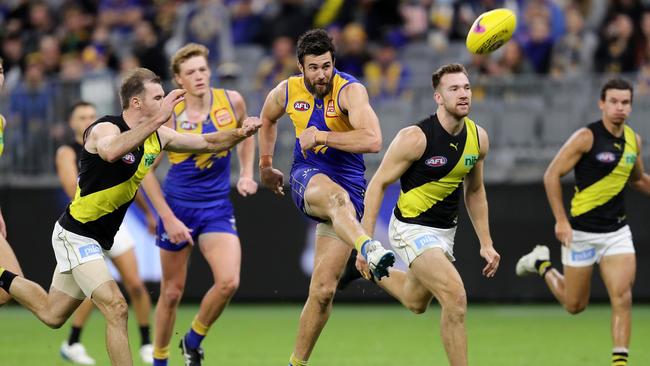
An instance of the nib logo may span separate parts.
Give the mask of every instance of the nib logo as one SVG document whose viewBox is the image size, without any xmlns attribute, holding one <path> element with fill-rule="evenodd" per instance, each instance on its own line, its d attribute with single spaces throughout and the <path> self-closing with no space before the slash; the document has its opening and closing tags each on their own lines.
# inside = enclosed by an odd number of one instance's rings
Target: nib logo
<svg viewBox="0 0 650 366">
<path fill-rule="evenodd" d="M 474 31 L 474 32 L 478 33 L 482 33 L 486 31 L 486 28 L 482 25 L 480 23 L 482 19 L 483 18 L 479 18 L 477 21 Z"/>
</svg>

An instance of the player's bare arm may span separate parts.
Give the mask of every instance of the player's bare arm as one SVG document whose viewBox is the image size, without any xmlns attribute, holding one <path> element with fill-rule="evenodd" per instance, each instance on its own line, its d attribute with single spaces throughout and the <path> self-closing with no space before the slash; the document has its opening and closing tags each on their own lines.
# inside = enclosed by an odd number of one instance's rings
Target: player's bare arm
<svg viewBox="0 0 650 366">
<path fill-rule="evenodd" d="M 219 152 L 227 150 L 256 133 L 261 126 L 261 121 L 255 117 L 248 117 L 243 122 L 242 127 L 227 131 L 219 131 L 207 134 L 200 135 L 179 133 L 165 126 L 161 126 L 158 131 L 163 149 L 176 152 L 213 153 Z"/>
<path fill-rule="evenodd" d="M 645 194 L 650 195 L 650 176 L 644 170 L 644 166 L 641 152 L 642 150 L 642 139 L 637 133 L 636 136 L 638 151 L 636 162 L 630 177 L 630 183 L 633 188 Z"/>
<path fill-rule="evenodd" d="M 163 100 L 160 110 L 156 115 L 140 123 L 128 131 L 121 133 L 118 127 L 111 123 L 99 123 L 92 128 L 87 139 L 85 146 L 86 150 L 91 153 L 97 153 L 104 160 L 110 162 L 115 162 L 123 156 L 142 144 L 144 140 L 166 123 L 170 117 L 175 105 L 179 103 L 183 98 L 185 91 L 181 89 L 175 89 L 168 94 Z"/>
<path fill-rule="evenodd" d="M 547 197 L 556 221 L 555 228 L 555 233 L 556 237 L 563 245 L 568 246 L 572 238 L 572 231 L 564 205 L 562 195 L 562 188 L 560 179 L 573 169 L 582 156 L 591 149 L 593 142 L 593 133 L 587 128 L 581 128 L 572 135 L 562 147 L 550 164 L 544 175 L 544 184 Z"/>
<path fill-rule="evenodd" d="M 378 213 L 381 207 L 386 188 L 395 181 L 416 161 L 421 157 L 426 148 L 426 137 L 420 128 L 416 126 L 411 126 L 401 130 L 397 135 L 390 145 L 379 167 L 370 182 L 366 191 L 364 202 L 365 207 L 362 225 L 368 235 L 373 236 Z"/>
<path fill-rule="evenodd" d="M 478 161 L 471 171 L 465 176 L 464 193 L 464 197 L 467 210 L 480 243 L 480 255 L 485 259 L 487 263 L 482 272 L 485 277 L 493 277 L 498 269 L 500 260 L 500 256 L 494 248 L 489 229 L 489 221 L 488 206 L 483 177 L 483 169 L 485 158 L 489 150 L 489 139 L 485 130 L 477 125 L 480 148 Z"/>
<path fill-rule="evenodd" d="M 339 102 L 342 109 L 348 113 L 350 123 L 355 130 L 345 132 L 325 131 L 320 131 L 313 127 L 308 128 L 300 135 L 300 142 L 302 150 L 305 151 L 319 145 L 326 145 L 344 151 L 354 153 L 376 153 L 380 151 L 382 146 L 382 136 L 378 118 L 371 106 L 370 106 L 367 92 L 364 86 L 358 83 L 353 83 L 344 88 L 339 95 Z"/>
<path fill-rule="evenodd" d="M 284 106 L 286 102 L 287 81 L 285 80 L 273 89 L 267 96 L 261 112 L 262 126 L 258 137 L 260 161 L 259 160 L 260 178 L 262 185 L 268 188 L 278 195 L 283 195 L 283 173 L 277 169 L 273 168 L 272 161 L 277 134 L 277 121 L 285 112 Z"/>
<path fill-rule="evenodd" d="M 236 146 L 236 151 L 239 162 L 240 169 L 239 178 L 237 184 L 237 191 L 243 196 L 255 194 L 257 190 L 257 184 L 253 177 L 253 165 L 255 154 L 255 141 L 254 137 L 250 136 Z M 232 104 L 238 123 L 238 127 L 242 126 L 243 122 L 248 116 L 245 101 L 241 94 L 236 91 L 231 90 L 227 90 L 226 93 Z"/>
<path fill-rule="evenodd" d="M 177 244 L 188 242 L 192 245 L 194 244 L 191 234 L 191 230 L 181 221 L 176 217 L 166 201 L 159 183 L 153 171 L 153 170 L 144 176 L 141 184 L 152 204 L 159 216 L 163 224 L 164 229 L 172 243 Z"/>
<path fill-rule="evenodd" d="M 57 149 L 55 160 L 56 169 L 58 177 L 63 189 L 70 199 L 74 198 L 76 192 L 78 171 L 77 164 L 77 159 L 75 151 L 69 146 L 63 145 Z"/>
</svg>

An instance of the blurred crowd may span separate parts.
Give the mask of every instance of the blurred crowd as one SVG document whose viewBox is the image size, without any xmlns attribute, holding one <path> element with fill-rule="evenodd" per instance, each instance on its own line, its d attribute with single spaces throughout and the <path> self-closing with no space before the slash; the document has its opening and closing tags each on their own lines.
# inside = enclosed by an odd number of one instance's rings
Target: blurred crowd
<svg viewBox="0 0 650 366">
<path fill-rule="evenodd" d="M 591 73 L 636 73 L 639 93 L 650 94 L 650 0 L 195 0 L 2 0 L 0 4 L 0 55 L 3 59 L 6 78 L 1 111 L 9 121 L 9 138 L 22 144 L 14 154 L 19 157 L 36 148 L 46 135 L 57 140 L 64 136 L 63 121 L 68 107 L 80 98 L 97 104 L 99 114 L 114 113 L 119 105 L 114 90 L 123 72 L 137 66 L 146 67 L 170 81 L 169 56 L 187 42 L 199 42 L 209 47 L 214 76 L 220 80 L 244 80 L 246 87 L 262 95 L 281 80 L 298 72 L 294 54 L 295 41 L 302 32 L 315 26 L 329 29 L 338 48 L 336 65 L 339 70 L 363 79 L 373 100 L 411 98 L 413 79 L 424 80 L 431 74 L 431 61 L 463 46 L 467 30 L 481 12 L 505 6 L 516 12 L 519 21 L 513 40 L 490 56 L 465 55 L 463 60 L 474 77 L 514 78 L 519 75 L 534 74 L 565 80 Z M 242 67 L 248 60 L 238 59 L 238 49 L 261 49 L 253 68 Z M 424 54 L 404 52 L 414 45 L 424 46 Z"/>
</svg>

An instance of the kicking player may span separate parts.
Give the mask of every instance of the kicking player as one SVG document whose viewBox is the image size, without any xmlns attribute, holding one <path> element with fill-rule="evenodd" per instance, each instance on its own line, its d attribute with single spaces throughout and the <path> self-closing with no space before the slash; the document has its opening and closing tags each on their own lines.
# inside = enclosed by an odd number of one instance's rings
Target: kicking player
<svg viewBox="0 0 650 366">
<path fill-rule="evenodd" d="M 334 66 L 335 56 L 333 42 L 325 30 L 317 29 L 303 33 L 297 44 L 298 66 L 303 75 L 291 77 L 282 82 L 268 94 L 262 110 L 263 125 L 259 138 L 260 160 L 259 165 L 262 184 L 277 194 L 283 195 L 283 174 L 271 165 L 277 133 L 277 120 L 287 112 L 293 122 L 296 134 L 293 164 L 289 180 L 293 202 L 305 215 L 317 221 L 314 267 L 308 297 L 301 316 L 294 351 L 290 358 L 290 366 L 305 365 L 329 316 L 336 287 L 353 246 L 368 259 L 372 271 L 378 279 L 386 276 L 395 259 L 393 252 L 385 250 L 380 243 L 371 239 L 358 223 L 363 213 L 363 197 L 365 186 L 363 153 L 375 153 L 381 150 L 381 133 L 377 117 L 370 105 L 365 87 L 350 75 L 337 71 Z"/>
<path fill-rule="evenodd" d="M 215 323 L 238 288 L 239 282 L 241 255 L 240 243 L 236 228 L 233 207 L 230 201 L 230 151 L 200 154 L 169 152 L 171 166 L 165 181 L 163 194 L 154 176 L 147 177 L 143 185 L 160 216 L 156 244 L 161 248 L 160 253 L 162 271 L 161 292 L 155 313 L 154 366 L 167 365 L 170 339 L 173 334 L 177 308 L 184 291 L 187 275 L 187 266 L 195 241 L 212 270 L 214 283 L 204 296 L 198 311 L 188 331 L 180 341 L 180 345 L 186 365 L 200 365 L 204 355 L 201 343 L 211 326 Z M 229 131 L 237 129 L 247 117 L 246 105 L 241 95 L 235 91 L 209 87 L 211 74 L 208 64 L 208 49 L 202 45 L 191 43 L 177 50 L 171 61 L 175 83 L 187 91 L 185 99 L 177 105 L 167 126 L 182 134 L 200 135 L 220 131 Z M 256 194 L 258 184 L 253 180 L 254 138 L 250 137 L 237 146 L 240 169 L 237 191 L 243 196 Z"/>
<path fill-rule="evenodd" d="M 433 296 L 441 305 L 441 336 L 451 366 L 464 366 L 468 364 L 466 330 L 464 321 L 467 308 L 466 293 L 461 277 L 452 262 L 460 196 L 463 190 L 466 207 L 480 243 L 480 254 L 487 263 L 482 272 L 488 278 L 494 277 L 501 258 L 494 248 L 489 229 L 487 200 L 483 180 L 483 163 L 489 148 L 487 132 L 467 117 L 471 108 L 471 90 L 466 69 L 461 64 L 447 64 L 433 73 L 432 82 L 437 110 L 434 114 L 413 126 L 402 129 L 392 142 L 378 169 L 369 184 L 365 199 L 366 211 L 362 222 L 368 233 L 373 233 L 386 188 L 400 178 L 401 190 L 389 224 L 389 236 L 392 247 L 410 267 L 406 273 L 391 268 L 389 278 L 377 283 L 410 310 L 418 314 L 425 312 Z M 358 256 L 358 269 L 368 277 L 367 265 L 363 256 Z"/>
<path fill-rule="evenodd" d="M 149 364 L 153 364 L 153 347 L 150 340 L 149 315 L 151 308 L 151 302 L 149 294 L 143 282 L 138 273 L 137 261 L 134 248 L 135 242 L 124 222 L 116 234 L 112 248 L 106 253 L 117 269 L 133 304 L 141 336 L 141 345 L 139 351 L 142 361 Z M 70 198 L 74 198 L 76 192 L 79 161 L 82 155 L 84 131 L 97 119 L 95 107 L 90 103 L 81 101 L 75 104 L 71 109 L 68 122 L 74 134 L 74 140 L 58 148 L 55 161 L 58 176 L 64 190 Z M 95 365 L 94 359 L 88 355 L 80 340 L 81 330 L 89 317 L 93 307 L 92 301 L 87 297 L 75 312 L 69 337 L 60 347 L 60 354 L 65 358 L 75 363 L 85 365 Z M 137 192 L 135 202 L 144 210 L 149 222 L 153 222 L 153 215 L 141 193 Z"/>
<path fill-rule="evenodd" d="M 551 266 L 549 247 L 540 244 L 518 261 L 516 268 L 517 275 L 539 274 L 556 298 L 570 314 L 577 314 L 584 311 L 589 301 L 591 280 L 594 263 L 599 263 L 600 273 L 608 292 L 612 308 L 611 328 L 613 343 L 612 366 L 626 366 L 631 333 L 632 290 L 636 271 L 636 260 L 632 237 L 627 221 L 624 203 L 624 188 L 629 181 L 635 189 L 650 195 L 650 178 L 644 171 L 641 150 L 641 138 L 625 123 L 632 110 L 633 86 L 623 79 L 611 79 L 605 83 L 601 90 L 599 106 L 602 112 L 602 119 L 578 130 L 569 138 L 548 167 L 544 176 L 544 183 L 548 200 L 555 218 L 555 237 L 561 242 L 563 274 Z M 560 178 L 574 169 L 576 185 L 568 217 L 563 204 Z"/>
<path fill-rule="evenodd" d="M 12 249 L 6 239 L 7 233 L 6 225 L 0 208 L 0 268 L 5 267 L 13 272 L 22 276 L 22 270 Z M 0 114 L 0 155 L 1 157 L 4 149 L 4 129 L 6 126 L 6 119 Z M 6 292 L 0 289 L 0 306 L 8 302 L 12 297 Z M 4 83 L 5 77 L 2 58 L 0 58 L 0 91 Z"/>
<path fill-rule="evenodd" d="M 160 78 L 148 69 L 138 68 L 131 71 L 122 82 L 120 93 L 123 111 L 122 115 L 102 117 L 86 130 L 80 163 L 78 185 L 74 198 L 54 226 L 52 243 L 57 263 L 49 293 L 36 284 L 0 266 L 0 286 L 51 328 L 59 328 L 86 297 L 90 297 L 106 318 L 106 343 L 109 357 L 113 365 L 132 365 L 127 332 L 127 305 L 103 258 L 103 250 L 110 250 L 115 236 L 141 181 L 162 149 L 184 152 L 218 152 L 227 150 L 256 132 L 262 122 L 254 118 L 247 119 L 241 128 L 201 135 L 180 134 L 164 126 L 171 116 L 173 109 L 183 98 L 184 90 L 174 90 L 165 97 Z"/>
</svg>

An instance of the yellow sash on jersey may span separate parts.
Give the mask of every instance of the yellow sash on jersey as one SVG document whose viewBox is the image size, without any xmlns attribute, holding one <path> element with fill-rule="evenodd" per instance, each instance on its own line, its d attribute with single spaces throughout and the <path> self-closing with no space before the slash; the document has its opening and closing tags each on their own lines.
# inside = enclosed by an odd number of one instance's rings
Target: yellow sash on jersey
<svg viewBox="0 0 650 366">
<path fill-rule="evenodd" d="M 212 88 L 212 103 L 209 114 L 209 117 L 217 131 L 231 130 L 238 127 L 237 119 L 229 99 L 224 89 L 220 89 Z M 171 164 L 177 164 L 183 162 L 192 156 L 195 161 L 195 166 L 200 169 L 210 168 L 213 163 L 212 159 L 214 155 L 218 158 L 227 156 L 228 151 L 223 151 L 219 153 L 202 153 L 202 154 L 170 152 L 167 153 Z M 174 115 L 176 119 L 176 131 L 182 133 L 203 134 L 203 121 L 188 121 L 186 114 L 186 103 L 184 99 L 174 107 Z"/>
<path fill-rule="evenodd" d="M 466 176 L 476 164 L 480 152 L 477 134 L 477 128 L 474 122 L 468 118 L 465 118 L 466 136 L 465 146 L 463 152 L 455 166 L 446 176 L 438 180 L 429 182 L 405 192 L 401 191 L 397 202 L 397 206 L 401 214 L 405 218 L 414 218 L 425 212 L 439 202 L 443 200 L 458 188 Z"/>
<path fill-rule="evenodd" d="M 617 165 L 611 173 L 581 191 L 576 188 L 576 192 L 571 202 L 571 215 L 575 217 L 583 214 L 606 203 L 621 192 L 624 188 L 634 167 L 638 154 L 638 150 L 635 132 L 629 126 L 625 125 L 624 130 L 625 148 Z"/>
<path fill-rule="evenodd" d="M 294 124 L 296 137 L 298 137 L 307 127 L 312 118 L 312 114 L 317 107 L 323 110 L 323 114 L 326 126 L 330 131 L 345 132 L 353 130 L 348 117 L 339 107 L 339 97 L 341 90 L 351 82 L 343 77 L 338 72 L 333 75 L 331 92 L 322 99 L 323 105 L 316 106 L 316 102 L 314 97 L 307 89 L 304 83 L 304 75 L 289 77 L 287 84 L 287 102 L 285 110 Z M 321 145 L 314 148 L 314 152 L 325 152 L 328 148 Z"/>
<path fill-rule="evenodd" d="M 5 120 L 4 116 L 0 115 L 0 155 L 1 157 L 3 152 L 4 146 L 4 133 L 3 135 L 5 124 L 6 126 L 6 118 Z"/>
<path fill-rule="evenodd" d="M 161 151 L 161 145 L 157 133 L 155 132 L 144 141 L 144 152 L 140 162 L 136 171 L 132 177 L 124 182 L 106 189 L 83 196 L 81 196 L 81 191 L 78 185 L 76 191 L 75 196 L 70 206 L 70 213 L 73 218 L 82 223 L 94 221 L 114 211 L 134 198 L 140 183 Z"/>
</svg>

